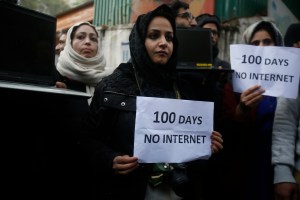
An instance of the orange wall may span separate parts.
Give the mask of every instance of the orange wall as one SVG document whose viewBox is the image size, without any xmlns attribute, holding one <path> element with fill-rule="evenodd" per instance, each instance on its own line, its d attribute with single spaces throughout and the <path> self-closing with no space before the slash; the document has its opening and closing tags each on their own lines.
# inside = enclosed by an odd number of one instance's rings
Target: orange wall
<svg viewBox="0 0 300 200">
<path fill-rule="evenodd" d="M 71 10 L 67 12 L 57 16 L 57 32 L 62 30 L 67 29 L 73 25 L 78 22 L 87 21 L 91 22 L 93 21 L 94 13 L 94 4 L 93 2 L 80 7 L 79 7 L 73 10 Z"/>
</svg>

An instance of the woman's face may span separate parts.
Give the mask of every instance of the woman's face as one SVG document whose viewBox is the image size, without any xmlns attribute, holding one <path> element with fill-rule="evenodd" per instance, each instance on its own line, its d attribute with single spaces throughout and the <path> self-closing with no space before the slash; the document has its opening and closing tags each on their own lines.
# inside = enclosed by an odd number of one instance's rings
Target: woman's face
<svg viewBox="0 0 300 200">
<path fill-rule="evenodd" d="M 251 45 L 260 46 L 275 46 L 275 43 L 267 31 L 263 30 L 260 30 L 256 32 L 253 36 L 253 37 L 250 42 Z"/>
<path fill-rule="evenodd" d="M 173 31 L 172 27 L 170 23 L 166 18 L 162 17 L 154 17 L 150 23 L 147 30 L 147 33 L 145 41 L 145 45 L 149 56 L 153 63 L 163 65 L 167 63 L 171 56 L 173 52 Z"/>
<path fill-rule="evenodd" d="M 76 31 L 72 40 L 72 46 L 75 51 L 79 54 L 84 57 L 89 58 L 96 56 L 98 49 L 98 38 L 96 33 L 94 29 L 88 25 L 81 25 Z"/>
</svg>

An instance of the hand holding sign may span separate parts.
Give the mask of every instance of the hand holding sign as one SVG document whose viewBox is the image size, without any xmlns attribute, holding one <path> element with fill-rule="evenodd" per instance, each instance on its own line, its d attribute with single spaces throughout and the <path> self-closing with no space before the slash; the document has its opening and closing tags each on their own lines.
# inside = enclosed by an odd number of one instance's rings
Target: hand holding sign
<svg viewBox="0 0 300 200">
<path fill-rule="evenodd" d="M 135 131 L 134 156 L 138 157 L 140 163 L 179 163 L 199 159 L 199 158 L 206 159 L 210 157 L 212 149 L 211 142 L 211 135 L 213 131 L 213 102 L 206 102 L 185 100 L 147 97 L 137 97 L 137 107 Z M 221 145 L 221 144 L 215 145 L 223 141 L 217 135 L 215 132 L 213 138 L 217 142 L 213 144 L 213 150 L 218 151 Z"/>
<path fill-rule="evenodd" d="M 222 136 L 219 132 L 213 131 L 211 138 L 212 144 L 211 149 L 212 147 L 212 153 L 215 154 L 213 153 L 218 153 L 219 151 L 223 149 L 223 144 L 222 146 L 223 142 Z"/>
<path fill-rule="evenodd" d="M 258 85 L 254 85 L 256 86 L 251 87 L 243 92 L 240 97 L 240 102 L 246 106 L 251 107 L 255 107 L 258 103 L 263 97 L 263 93 L 266 91 Z"/>
<path fill-rule="evenodd" d="M 298 91 L 300 72 L 300 67 L 298 63 L 298 58 L 300 54 L 300 49 L 296 48 L 271 46 L 263 47 L 248 45 L 230 45 L 230 54 L 231 66 L 234 71 L 232 75 L 234 91 L 240 93 L 255 85 L 260 85 L 265 91 L 264 95 L 273 96 L 275 97 L 282 96 L 289 98 L 296 98 Z"/>
<path fill-rule="evenodd" d="M 127 174 L 139 167 L 138 162 L 138 158 L 136 157 L 131 157 L 127 155 L 122 155 L 124 156 L 116 156 L 113 160 L 113 170 L 114 170 L 116 174 Z"/>
</svg>

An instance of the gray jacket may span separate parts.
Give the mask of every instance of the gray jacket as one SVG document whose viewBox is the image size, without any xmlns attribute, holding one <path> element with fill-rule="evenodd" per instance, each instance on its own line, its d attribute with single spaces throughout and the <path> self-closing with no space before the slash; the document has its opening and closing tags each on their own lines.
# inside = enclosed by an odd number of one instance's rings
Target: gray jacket
<svg viewBox="0 0 300 200">
<path fill-rule="evenodd" d="M 289 182 L 296 183 L 293 173 L 294 170 L 300 171 L 300 97 L 298 93 L 298 98 L 296 99 L 283 98 L 283 97 L 278 98 L 277 108 L 276 109 L 273 127 L 272 146 L 272 163 L 274 166 L 274 183 Z M 299 92 L 300 94 L 300 87 Z"/>
</svg>

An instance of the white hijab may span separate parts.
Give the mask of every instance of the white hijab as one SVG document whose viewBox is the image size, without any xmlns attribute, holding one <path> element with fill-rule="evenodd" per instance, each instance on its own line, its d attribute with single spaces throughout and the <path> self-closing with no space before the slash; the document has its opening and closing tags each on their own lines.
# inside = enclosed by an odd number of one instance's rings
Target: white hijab
<svg viewBox="0 0 300 200">
<path fill-rule="evenodd" d="M 98 36 L 99 43 L 98 41 L 98 50 L 96 56 L 91 58 L 87 58 L 80 55 L 72 48 L 71 41 L 71 34 L 73 31 L 74 27 L 81 26 L 79 25 L 85 24 L 95 28 L 93 25 L 87 22 L 81 22 L 72 26 L 67 32 L 66 45 L 64 49 L 61 53 L 58 59 L 57 68 L 58 71 L 61 75 L 73 80 L 86 84 L 87 92 L 93 95 L 94 88 L 98 82 L 100 82 L 102 78 L 110 74 L 111 70 L 105 69 L 106 63 L 104 56 L 103 51 L 101 51 L 100 40 Z"/>
<path fill-rule="evenodd" d="M 242 38 L 243 36 L 243 40 L 244 44 L 249 44 L 250 42 L 250 40 L 253 35 L 253 33 L 255 29 L 259 24 L 264 23 L 268 23 L 269 25 L 273 30 L 275 37 L 275 41 L 274 41 L 276 46 L 282 46 L 283 42 L 283 38 L 281 33 L 277 26 L 273 23 L 274 22 L 264 20 L 260 20 L 250 25 L 244 32 Z"/>
</svg>

